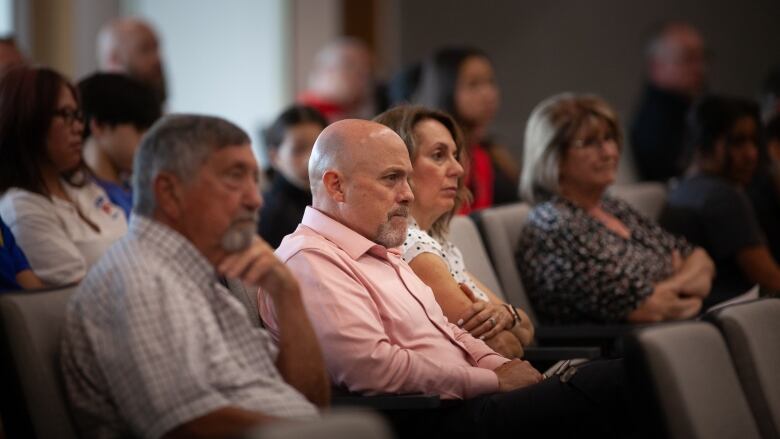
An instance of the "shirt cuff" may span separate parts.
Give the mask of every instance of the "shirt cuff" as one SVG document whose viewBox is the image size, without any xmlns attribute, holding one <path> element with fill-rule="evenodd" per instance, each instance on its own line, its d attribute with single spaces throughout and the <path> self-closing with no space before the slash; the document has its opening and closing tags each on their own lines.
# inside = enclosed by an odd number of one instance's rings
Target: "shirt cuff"
<svg viewBox="0 0 780 439">
<path fill-rule="evenodd" d="M 496 353 L 492 353 L 481 357 L 477 363 L 478 367 L 485 369 L 493 370 L 498 367 L 504 364 L 510 360 Z"/>
<path fill-rule="evenodd" d="M 468 399 L 482 395 L 494 393 L 498 392 L 499 386 L 498 377 L 496 373 L 491 370 L 483 368 L 476 368 L 472 367 L 468 369 L 470 376 L 469 385 L 465 390 L 464 398 Z"/>
</svg>

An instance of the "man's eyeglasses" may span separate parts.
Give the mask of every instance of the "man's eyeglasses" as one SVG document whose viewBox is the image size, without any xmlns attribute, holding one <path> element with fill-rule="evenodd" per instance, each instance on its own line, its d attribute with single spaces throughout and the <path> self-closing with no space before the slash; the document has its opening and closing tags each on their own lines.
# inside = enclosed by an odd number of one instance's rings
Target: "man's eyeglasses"
<svg viewBox="0 0 780 439">
<path fill-rule="evenodd" d="M 68 108 L 61 108 L 53 112 L 54 116 L 62 117 L 67 125 L 72 126 L 76 121 L 83 122 L 84 118 L 83 114 L 80 110 L 76 109 Z"/>
</svg>

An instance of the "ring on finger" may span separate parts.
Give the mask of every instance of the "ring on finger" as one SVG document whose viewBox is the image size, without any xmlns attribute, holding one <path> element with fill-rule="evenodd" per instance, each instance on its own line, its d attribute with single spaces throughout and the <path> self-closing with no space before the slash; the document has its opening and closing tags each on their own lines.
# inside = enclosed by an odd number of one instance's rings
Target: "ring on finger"
<svg viewBox="0 0 780 439">
<path fill-rule="evenodd" d="M 491 316 L 488 320 L 489 320 L 491 324 L 491 328 L 496 326 L 496 318 Z"/>
</svg>

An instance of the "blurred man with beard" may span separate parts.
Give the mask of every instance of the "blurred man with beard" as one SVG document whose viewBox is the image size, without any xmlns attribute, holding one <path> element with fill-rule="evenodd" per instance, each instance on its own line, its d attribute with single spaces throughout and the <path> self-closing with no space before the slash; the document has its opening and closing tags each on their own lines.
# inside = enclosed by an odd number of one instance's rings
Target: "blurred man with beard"
<svg viewBox="0 0 780 439">
<path fill-rule="evenodd" d="M 228 121 L 213 117 L 181 115 L 166 117 L 153 126 L 143 139 L 135 159 L 133 215 L 128 235 L 113 246 L 91 270 L 69 303 L 63 345 L 62 365 L 69 399 L 82 437 L 237 437 L 252 426 L 277 419 L 316 418 L 317 407 L 329 403 L 329 387 L 319 347 L 302 305 L 297 282 L 288 269 L 276 259 L 270 247 L 255 234 L 256 213 L 262 202 L 257 188 L 258 169 L 246 133 Z M 283 322 L 276 347 L 265 330 L 254 327 L 241 303 L 220 283 L 219 276 L 237 278 L 249 285 L 261 285 L 272 297 Z"/>
<path fill-rule="evenodd" d="M 105 24 L 98 35 L 97 44 L 97 50 L 98 70 L 106 72 L 124 73 L 146 84 L 155 90 L 161 104 L 167 99 L 167 90 L 164 69 L 160 54 L 159 40 L 153 28 L 147 23 L 137 18 L 130 17 L 113 20 Z"/>
</svg>

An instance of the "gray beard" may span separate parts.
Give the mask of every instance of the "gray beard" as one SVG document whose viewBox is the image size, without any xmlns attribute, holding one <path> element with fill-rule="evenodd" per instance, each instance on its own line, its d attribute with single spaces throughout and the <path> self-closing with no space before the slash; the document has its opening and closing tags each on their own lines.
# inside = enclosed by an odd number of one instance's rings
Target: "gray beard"
<svg viewBox="0 0 780 439">
<path fill-rule="evenodd" d="M 255 235 L 256 231 L 258 216 L 258 212 L 248 212 L 238 216 L 234 222 L 223 235 L 220 242 L 222 249 L 229 253 L 233 253 L 242 251 L 250 246 Z"/>
</svg>

